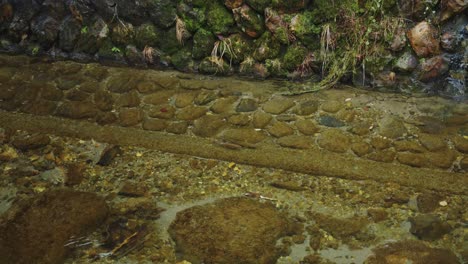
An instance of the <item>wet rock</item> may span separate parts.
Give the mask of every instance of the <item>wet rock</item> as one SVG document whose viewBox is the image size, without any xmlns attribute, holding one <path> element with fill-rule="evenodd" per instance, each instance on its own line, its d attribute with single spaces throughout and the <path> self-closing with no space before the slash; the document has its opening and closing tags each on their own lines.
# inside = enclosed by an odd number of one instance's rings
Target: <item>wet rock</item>
<svg viewBox="0 0 468 264">
<path fill-rule="evenodd" d="M 171 119 L 174 117 L 176 110 L 174 107 L 168 104 L 164 104 L 164 105 L 155 106 L 151 106 L 146 112 L 147 112 L 148 116 L 155 118 L 166 119 Z"/>
<path fill-rule="evenodd" d="M 291 136 L 286 136 L 278 139 L 277 142 L 280 146 L 298 149 L 307 149 L 311 148 L 314 144 L 313 140 L 309 137 L 303 136 L 293 135 L 289 135 Z"/>
<path fill-rule="evenodd" d="M 416 167 L 423 167 L 427 164 L 427 160 L 425 156 L 421 154 L 411 153 L 406 152 L 402 152 L 397 154 L 397 159 L 400 163 L 411 166 Z"/>
<path fill-rule="evenodd" d="M 237 100 L 237 98 L 235 97 L 228 97 L 226 98 L 221 98 L 216 100 L 210 108 L 211 111 L 217 114 L 222 114 L 232 112 L 234 108 L 234 104 Z"/>
<path fill-rule="evenodd" d="M 331 113 L 335 113 L 339 111 L 343 106 L 343 104 L 339 102 L 334 100 L 324 102 L 321 106 L 321 109 L 326 112 Z"/>
<path fill-rule="evenodd" d="M 400 72 L 407 73 L 411 72 L 415 69 L 416 69 L 419 63 L 417 58 L 410 52 L 406 52 L 401 56 L 400 56 L 395 64 L 394 69 Z"/>
<path fill-rule="evenodd" d="M 365 142 L 356 142 L 351 145 L 351 149 L 356 155 L 360 157 L 370 153 L 372 150 L 372 149 L 371 145 Z"/>
<path fill-rule="evenodd" d="M 436 240 L 440 238 L 447 233 L 451 232 L 452 228 L 448 223 L 440 219 L 437 215 L 429 214 L 421 214 L 414 217 L 409 218 L 411 225 L 410 232 L 414 235 L 423 240 Z"/>
<path fill-rule="evenodd" d="M 318 119 L 319 124 L 324 126 L 331 127 L 342 127 L 346 125 L 345 123 L 338 119 L 332 116 L 326 115 L 322 116 L 321 115 Z"/>
<path fill-rule="evenodd" d="M 188 93 L 179 93 L 175 95 L 175 106 L 179 108 L 183 108 L 189 106 L 195 99 L 198 93 L 190 92 L 186 92 Z"/>
<path fill-rule="evenodd" d="M 59 31 L 60 25 L 58 21 L 52 17 L 44 14 L 38 16 L 31 21 L 31 30 L 33 34 L 41 44 L 46 47 L 51 47 L 57 38 Z"/>
<path fill-rule="evenodd" d="M 245 4 L 237 8 L 232 9 L 233 15 L 238 27 L 240 27 L 244 33 L 253 38 L 256 38 L 261 36 L 265 29 L 262 16 L 258 14 L 248 5 Z"/>
<path fill-rule="evenodd" d="M 66 171 L 64 168 L 60 167 L 56 167 L 56 168 L 44 171 L 37 176 L 43 181 L 56 185 L 61 185 L 65 182 L 66 178 Z"/>
<path fill-rule="evenodd" d="M 404 140 L 402 141 L 395 141 L 394 144 L 396 151 L 402 152 L 406 151 L 416 153 L 421 153 L 425 152 L 425 150 L 419 143 L 415 141 L 410 141 Z"/>
<path fill-rule="evenodd" d="M 228 121 L 231 124 L 239 126 L 245 126 L 249 124 L 251 120 L 251 116 L 247 114 L 235 114 L 231 116 L 229 116 Z"/>
<path fill-rule="evenodd" d="M 168 103 L 170 99 L 175 93 L 175 91 L 173 90 L 164 90 L 160 91 L 157 91 L 150 94 L 144 96 L 143 98 L 143 102 L 147 104 L 158 105 L 164 104 Z"/>
<path fill-rule="evenodd" d="M 194 122 L 193 133 L 198 136 L 205 137 L 211 137 L 217 135 L 226 123 L 226 122 L 221 116 L 215 115 L 207 115 L 202 117 Z"/>
<path fill-rule="evenodd" d="M 395 117 L 389 116 L 385 116 L 387 117 L 382 118 L 379 123 L 379 134 L 384 137 L 391 138 L 396 138 L 404 136 L 407 132 L 407 130 L 403 122 L 399 119 Z"/>
<path fill-rule="evenodd" d="M 0 238 L 0 262 L 5 263 L 63 263 L 71 248 L 64 247 L 72 236 L 79 237 L 85 235 L 99 226 L 106 218 L 108 213 L 108 209 L 104 200 L 95 194 L 68 190 L 55 190 L 43 194 L 27 204 L 27 207 L 21 209 L 4 225 L 0 227 L 2 235 Z"/>
<path fill-rule="evenodd" d="M 366 122 L 358 122 L 351 127 L 350 132 L 357 135 L 362 136 L 366 135 L 370 133 L 371 127 L 373 127 L 370 123 Z"/>
<path fill-rule="evenodd" d="M 282 137 L 286 136 L 291 135 L 294 133 L 294 129 L 290 126 L 284 122 L 275 122 L 274 124 L 270 126 L 267 130 L 272 136 L 277 137 Z"/>
<path fill-rule="evenodd" d="M 44 100 L 38 100 L 22 107 L 21 111 L 32 114 L 39 115 L 52 115 L 57 107 L 57 103 L 55 102 L 48 101 Z"/>
<path fill-rule="evenodd" d="M 303 134 L 306 135 L 313 135 L 319 131 L 320 130 L 312 120 L 308 119 L 304 120 L 297 120 L 295 123 L 296 128 Z"/>
<path fill-rule="evenodd" d="M 405 241 L 392 242 L 385 244 L 373 249 L 374 255 L 369 257 L 365 262 L 365 264 L 388 264 L 407 263 L 420 264 L 433 263 L 460 264 L 455 254 L 449 250 L 446 249 L 432 248 L 419 241 L 411 240 L 407 240 Z"/>
<path fill-rule="evenodd" d="M 311 217 L 319 226 L 321 228 L 331 234 L 336 238 L 346 239 L 350 239 L 351 237 L 356 235 L 361 232 L 362 229 L 370 223 L 365 217 L 353 217 L 341 219 L 337 218 L 327 215 L 319 213 L 311 213 Z"/>
<path fill-rule="evenodd" d="M 131 45 L 126 45 L 124 53 L 126 61 L 130 66 L 142 68 L 146 68 L 147 66 L 146 59 L 150 64 L 153 59 L 153 57 L 149 58 L 144 56 L 142 51 L 138 50 L 137 46 Z M 149 55 L 147 56 L 151 56 L 153 55 Z"/>
<path fill-rule="evenodd" d="M 394 161 L 396 154 L 394 150 L 390 149 L 386 149 L 386 150 L 377 151 L 373 153 L 371 153 L 366 157 L 371 160 L 382 162 L 390 163 Z"/>
<path fill-rule="evenodd" d="M 105 148 L 101 156 L 99 159 L 96 164 L 102 166 L 107 166 L 111 164 L 117 156 L 123 155 L 122 154 L 123 152 L 119 146 L 110 146 Z"/>
<path fill-rule="evenodd" d="M 430 153 L 426 153 L 425 156 L 427 159 L 429 164 L 433 166 L 445 169 L 450 168 L 456 159 L 457 156 L 453 150 L 444 150 L 446 151 L 442 151 Z"/>
<path fill-rule="evenodd" d="M 168 122 L 165 120 L 158 119 L 152 118 L 148 118 L 143 121 L 143 129 L 147 130 L 156 131 L 160 131 L 164 130 L 168 126 Z"/>
<path fill-rule="evenodd" d="M 216 99 L 218 95 L 217 92 L 213 91 L 202 91 L 195 97 L 194 102 L 197 105 L 205 105 Z"/>
<path fill-rule="evenodd" d="M 130 72 L 126 74 L 124 74 L 112 75 L 107 81 L 107 82 L 106 86 L 109 91 L 117 93 L 126 93 L 130 91 L 135 88 L 135 82 L 133 79 L 131 74 L 133 74 L 134 73 Z"/>
<path fill-rule="evenodd" d="M 347 151 L 349 148 L 351 143 L 350 140 L 349 136 L 343 132 L 337 129 L 329 129 L 331 130 L 326 130 L 321 133 L 318 139 L 318 142 L 319 146 L 330 151 L 342 153 Z"/>
<path fill-rule="evenodd" d="M 318 110 L 319 103 L 316 101 L 307 101 L 300 103 L 297 107 L 295 112 L 296 114 L 305 116 L 313 114 Z"/>
<path fill-rule="evenodd" d="M 239 128 L 237 129 L 229 129 L 222 132 L 221 139 L 244 146 L 250 146 L 258 143 L 264 140 L 266 137 L 265 133 L 264 133 L 260 131 L 256 131 L 255 129 L 243 128 Z"/>
<path fill-rule="evenodd" d="M 50 142 L 50 137 L 46 135 L 42 134 L 34 134 L 32 135 L 20 135 L 16 136 L 12 139 L 11 143 L 14 147 L 23 151 L 41 148 L 48 145 Z"/>
<path fill-rule="evenodd" d="M 90 97 L 90 94 L 79 89 L 75 88 L 67 92 L 66 99 L 70 100 L 71 101 L 84 101 Z"/>
<path fill-rule="evenodd" d="M 460 162 L 460 165 L 461 169 L 466 170 L 464 171 L 468 171 L 468 157 L 464 157 Z"/>
<path fill-rule="evenodd" d="M 419 140 L 423 147 L 424 146 L 427 150 L 432 151 L 436 151 L 441 150 L 447 147 L 447 145 L 444 139 L 438 136 L 436 136 L 428 134 L 420 134 L 419 136 Z"/>
<path fill-rule="evenodd" d="M 383 137 L 373 137 L 370 142 L 372 146 L 378 150 L 381 150 L 386 149 L 390 147 L 392 143 L 391 140 L 388 139 Z"/>
<path fill-rule="evenodd" d="M 80 35 L 81 27 L 78 21 L 72 16 L 68 16 L 67 18 L 63 20 L 60 26 L 59 37 L 58 41 L 59 43 L 59 47 L 63 50 L 69 52 L 73 51 L 75 44 L 78 40 Z"/>
<path fill-rule="evenodd" d="M 420 57 L 428 57 L 439 54 L 440 52 L 439 39 L 438 41 L 439 34 L 436 28 L 434 28 L 431 24 L 426 21 L 422 21 L 410 30 L 407 34 L 412 47 L 416 54 Z"/>
<path fill-rule="evenodd" d="M 236 111 L 239 112 L 251 112 L 257 110 L 258 106 L 258 104 L 256 100 L 251 98 L 242 98 L 236 108 Z"/>
<path fill-rule="evenodd" d="M 118 98 L 115 103 L 117 107 L 138 107 L 140 104 L 140 100 L 139 95 L 137 91 L 134 90 L 130 92 L 125 94 L 121 94 Z"/>
<path fill-rule="evenodd" d="M 83 180 L 85 176 L 86 167 L 85 163 L 74 163 L 66 166 L 66 170 L 65 185 L 68 186 L 72 186 L 79 185 Z"/>
<path fill-rule="evenodd" d="M 253 118 L 252 123 L 255 129 L 256 128 L 261 129 L 266 127 L 271 121 L 272 119 L 272 115 L 265 113 L 261 111 L 258 111 L 253 114 Z"/>
<path fill-rule="evenodd" d="M 273 114 L 281 114 L 283 113 L 295 105 L 294 101 L 290 99 L 286 98 L 275 98 L 270 100 L 263 105 L 263 110 L 268 113 Z"/>
<path fill-rule="evenodd" d="M 441 3 L 441 9 L 442 9 L 440 17 L 442 22 L 452 17 L 454 14 L 459 13 L 466 9 L 468 7 L 468 3 L 466 1 L 460 0 L 442 0 Z"/>
<path fill-rule="evenodd" d="M 445 50 L 450 52 L 455 50 L 457 47 L 459 42 L 455 32 L 445 32 L 441 37 L 441 47 Z"/>
<path fill-rule="evenodd" d="M 139 92 L 145 94 L 161 90 L 161 87 L 156 83 L 152 81 L 142 81 L 137 83 L 136 88 L 138 91 Z"/>
<path fill-rule="evenodd" d="M 416 119 L 417 123 L 417 127 L 421 130 L 421 132 L 429 134 L 438 134 L 442 133 L 445 128 L 445 127 L 444 123 L 440 120 L 436 118 L 428 116 L 421 116 Z"/>
<path fill-rule="evenodd" d="M 423 62 L 420 66 L 419 75 L 419 80 L 423 81 L 424 82 L 428 82 L 437 78 L 441 77 L 447 73 L 449 69 L 449 63 L 447 59 L 443 56 L 437 56 Z"/>
<path fill-rule="evenodd" d="M 386 220 L 388 217 L 388 213 L 382 208 L 369 208 L 367 211 L 368 216 L 372 218 L 373 221 L 377 223 Z"/>
<path fill-rule="evenodd" d="M 166 129 L 167 132 L 175 134 L 185 134 L 188 128 L 188 123 L 184 121 L 180 121 L 182 122 L 173 122 L 168 125 Z"/>
<path fill-rule="evenodd" d="M 180 120 L 194 120 L 199 118 L 203 116 L 207 113 L 208 109 L 204 108 L 206 107 L 193 106 L 189 106 L 184 108 L 183 109 L 178 111 L 176 115 L 176 118 Z"/>
<path fill-rule="evenodd" d="M 146 195 L 147 191 L 147 189 L 143 186 L 139 184 L 134 183 L 129 181 L 125 181 L 120 188 L 120 189 L 118 192 L 119 195 L 131 197 L 141 197 Z"/>
<path fill-rule="evenodd" d="M 183 258 L 193 263 L 274 263 L 280 254 L 279 250 L 275 247 L 276 241 L 281 237 L 295 232 L 294 224 L 284 215 L 277 211 L 273 205 L 244 198 L 229 198 L 202 206 L 196 206 L 185 210 L 178 213 L 176 218 L 169 228 L 169 232 L 176 243 L 177 250 Z M 207 217 L 211 220 L 206 221 Z"/>
<path fill-rule="evenodd" d="M 435 209 L 439 207 L 439 202 L 443 200 L 442 196 L 436 193 L 432 193 L 426 192 L 417 196 L 416 201 L 417 199 L 417 205 L 419 212 L 424 213 L 424 214 L 433 212 Z"/>
<path fill-rule="evenodd" d="M 121 126 L 134 126 L 138 124 L 142 121 L 143 117 L 142 111 L 140 109 L 132 108 L 124 108 L 126 109 L 122 109 L 119 113 L 119 118 L 120 122 L 119 122 Z"/>
<path fill-rule="evenodd" d="M 116 113 L 110 112 L 102 112 L 98 114 L 96 118 L 96 122 L 101 125 L 106 125 L 115 123 L 118 119 Z"/>
<path fill-rule="evenodd" d="M 464 138 L 466 137 L 459 136 L 457 136 L 453 138 L 453 142 L 457 150 L 464 153 L 468 153 L 468 139 Z"/>
<path fill-rule="evenodd" d="M 85 92 L 92 93 L 96 92 L 99 88 L 99 83 L 95 81 L 87 81 L 82 83 L 81 83 L 79 87 L 79 90 L 81 90 Z"/>
</svg>

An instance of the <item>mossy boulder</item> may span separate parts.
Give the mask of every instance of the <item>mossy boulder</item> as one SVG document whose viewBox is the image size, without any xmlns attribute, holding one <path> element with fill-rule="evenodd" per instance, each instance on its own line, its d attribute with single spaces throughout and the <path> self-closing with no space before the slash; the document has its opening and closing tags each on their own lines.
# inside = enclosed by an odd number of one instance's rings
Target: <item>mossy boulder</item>
<svg viewBox="0 0 468 264">
<path fill-rule="evenodd" d="M 115 45 L 110 39 L 106 39 L 102 44 L 97 53 L 100 61 L 103 62 L 117 63 L 121 63 L 125 61 L 124 59 L 123 52 L 123 48 L 120 48 Z"/>
<path fill-rule="evenodd" d="M 321 27 L 318 25 L 314 24 L 313 12 L 309 12 L 305 11 L 307 12 L 300 13 L 292 17 L 290 24 L 290 29 L 297 38 L 306 46 L 310 48 L 316 46 L 320 39 Z"/>
<path fill-rule="evenodd" d="M 282 13 L 293 13 L 303 9 L 307 7 L 310 1 L 308 0 L 271 0 L 273 8 L 277 9 Z"/>
<path fill-rule="evenodd" d="M 189 72 L 193 71 L 194 67 L 194 63 L 192 59 L 191 52 L 186 49 L 182 49 L 172 55 L 171 58 L 172 65 L 178 70 L 180 71 Z"/>
<path fill-rule="evenodd" d="M 289 46 L 284 55 L 283 60 L 283 67 L 287 70 L 292 71 L 294 70 L 302 63 L 308 52 L 308 50 L 304 47 L 300 45 L 292 45 L 290 46 Z"/>
<path fill-rule="evenodd" d="M 199 72 L 202 73 L 207 74 L 226 75 L 231 72 L 232 69 L 229 64 L 224 60 L 220 63 L 215 63 L 212 57 L 207 57 L 201 61 L 199 65 Z"/>
<path fill-rule="evenodd" d="M 168 30 L 163 32 L 161 36 L 162 41 L 160 41 L 160 45 L 159 46 L 164 53 L 169 54 L 173 54 L 181 49 L 181 45 L 177 39 L 176 34 L 176 29 L 177 28 L 173 27 Z"/>
<path fill-rule="evenodd" d="M 78 52 L 82 52 L 92 54 L 96 53 L 99 49 L 102 43 L 109 35 L 109 28 L 107 24 L 100 18 L 90 25 L 85 25 L 81 28 L 80 32 L 80 36 L 74 49 Z"/>
<path fill-rule="evenodd" d="M 246 0 L 245 2 L 252 8 L 256 11 L 263 14 L 265 8 L 269 7 L 271 5 L 272 1 L 273 0 Z"/>
<path fill-rule="evenodd" d="M 281 44 L 277 41 L 275 41 L 271 33 L 267 31 L 263 34 L 262 35 L 259 39 L 255 40 L 255 49 L 253 53 L 253 58 L 258 61 L 263 61 L 267 59 L 271 59 L 275 58 L 279 55 L 281 48 Z"/>
<path fill-rule="evenodd" d="M 135 30 L 135 42 L 136 46 L 140 49 L 144 49 L 145 46 L 155 47 L 158 46 L 161 34 L 160 30 L 156 28 L 153 24 L 149 23 L 148 23 L 138 26 Z"/>
<path fill-rule="evenodd" d="M 242 34 L 234 34 L 223 40 L 227 48 L 225 54 L 226 58 L 230 60 L 233 63 L 237 64 L 241 62 L 251 54 L 253 45 L 252 40 L 248 38 Z"/>
<path fill-rule="evenodd" d="M 176 1 L 168 0 L 151 0 L 150 4 L 148 7 L 148 12 L 150 16 L 152 22 L 156 25 L 162 28 L 169 28 L 174 24 L 176 16 Z"/>
<path fill-rule="evenodd" d="M 287 75 L 287 71 L 284 69 L 283 64 L 280 60 L 281 59 L 267 59 L 265 62 L 265 66 L 268 70 L 268 71 L 272 76 L 279 77 L 284 77 Z"/>
<path fill-rule="evenodd" d="M 121 22 L 123 23 L 116 23 L 113 27 L 111 33 L 111 41 L 119 45 L 127 45 L 133 42 L 134 35 L 135 31 L 133 25 L 129 23 L 125 23 Z"/>
<path fill-rule="evenodd" d="M 255 38 L 259 37 L 263 33 L 265 29 L 263 16 L 259 14 L 253 9 L 245 4 L 241 6 L 232 10 L 233 14 L 234 14 L 234 18 L 239 28 L 250 37 Z"/>
<path fill-rule="evenodd" d="M 206 25 L 206 8 L 202 7 L 198 8 L 199 7 L 192 7 L 184 3 L 180 3 L 177 7 L 178 14 L 179 18 L 183 20 L 186 28 L 189 32 L 193 33 L 197 32 L 198 29 Z"/>
<path fill-rule="evenodd" d="M 216 34 L 225 34 L 229 33 L 230 29 L 235 23 L 234 19 L 232 15 L 225 6 L 217 2 L 214 2 L 209 5 L 206 16 L 208 25 L 211 31 Z"/>
<path fill-rule="evenodd" d="M 193 40 L 193 44 L 192 57 L 195 59 L 201 59 L 205 57 L 209 56 L 213 48 L 215 42 L 215 38 L 211 32 L 202 28 L 200 28 L 194 35 Z"/>
</svg>

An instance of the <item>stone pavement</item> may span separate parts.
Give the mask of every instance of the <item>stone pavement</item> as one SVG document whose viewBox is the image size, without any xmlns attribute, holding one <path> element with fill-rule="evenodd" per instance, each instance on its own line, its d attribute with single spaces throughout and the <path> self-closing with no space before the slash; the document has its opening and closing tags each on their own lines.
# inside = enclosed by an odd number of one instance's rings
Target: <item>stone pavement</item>
<svg viewBox="0 0 468 264">
<path fill-rule="evenodd" d="M 417 187 L 444 190 L 457 193 L 466 192 L 468 164 L 468 105 L 436 97 L 410 96 L 374 92 L 344 87 L 339 89 L 289 96 L 284 94 L 303 89 L 307 84 L 278 81 L 251 81 L 232 78 L 219 78 L 140 69 L 112 68 L 94 64 L 80 64 L 72 62 L 48 62 L 22 57 L 0 56 L 0 108 L 7 112 L 0 112 L 0 119 L 6 127 L 98 139 L 105 142 L 151 147 L 165 151 L 188 154 L 208 158 L 215 158 L 329 176 L 358 179 L 374 179 L 380 181 L 392 181 Z"/>
</svg>

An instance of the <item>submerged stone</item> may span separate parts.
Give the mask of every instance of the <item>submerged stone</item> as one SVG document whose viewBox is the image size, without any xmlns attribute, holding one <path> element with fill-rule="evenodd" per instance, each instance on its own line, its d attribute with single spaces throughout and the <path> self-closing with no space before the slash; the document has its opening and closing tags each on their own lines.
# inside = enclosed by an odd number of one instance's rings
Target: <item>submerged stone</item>
<svg viewBox="0 0 468 264">
<path fill-rule="evenodd" d="M 298 226 L 285 215 L 277 210 L 272 204 L 260 202 L 246 198 L 228 198 L 206 205 L 193 207 L 178 213 L 176 218 L 169 227 L 169 232 L 176 243 L 177 250 L 185 260 L 195 263 L 259 263 L 263 264 L 274 263 L 280 255 L 280 250 L 275 246 L 278 239 L 284 236 L 294 234 Z"/>
</svg>

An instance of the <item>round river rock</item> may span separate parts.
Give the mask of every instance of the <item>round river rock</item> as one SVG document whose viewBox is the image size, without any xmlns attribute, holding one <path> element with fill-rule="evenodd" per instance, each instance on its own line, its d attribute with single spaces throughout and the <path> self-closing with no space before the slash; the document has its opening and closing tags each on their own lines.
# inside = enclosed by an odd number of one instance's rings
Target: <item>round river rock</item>
<svg viewBox="0 0 468 264">
<path fill-rule="evenodd" d="M 176 218 L 170 227 L 169 232 L 177 245 L 177 249 L 183 258 L 193 263 L 275 263 L 280 254 L 280 250 L 274 246 L 279 238 L 297 233 L 299 225 L 290 220 L 270 203 L 265 203 L 252 199 L 238 197 L 223 199 L 213 203 L 201 206 L 196 206 L 185 210 L 178 213 Z"/>
</svg>

